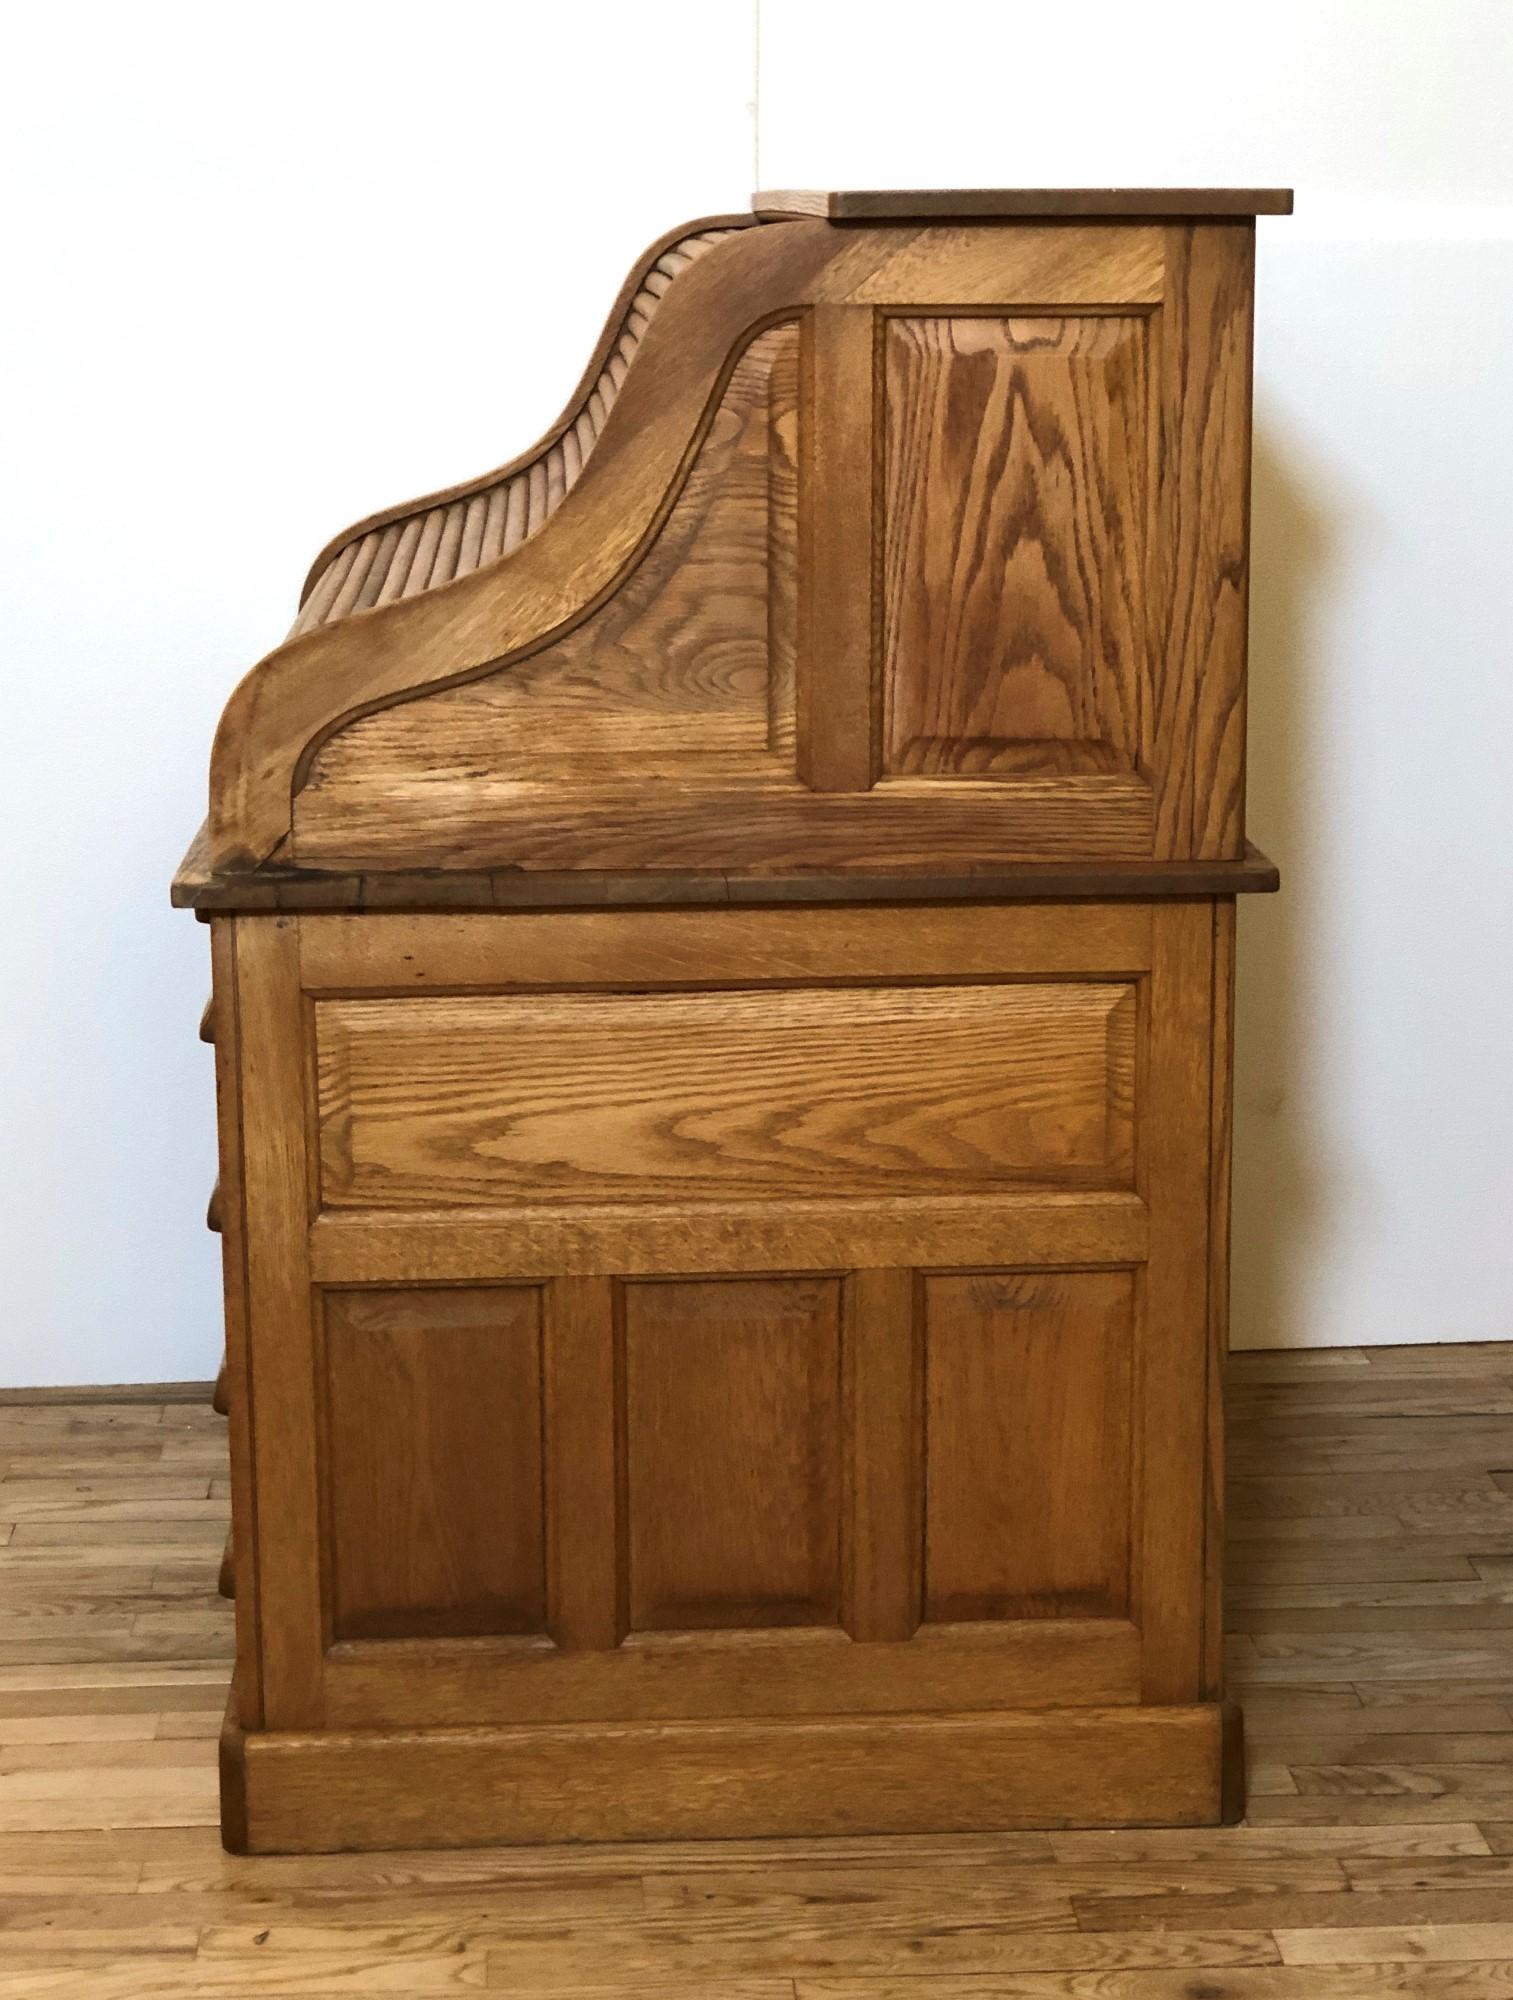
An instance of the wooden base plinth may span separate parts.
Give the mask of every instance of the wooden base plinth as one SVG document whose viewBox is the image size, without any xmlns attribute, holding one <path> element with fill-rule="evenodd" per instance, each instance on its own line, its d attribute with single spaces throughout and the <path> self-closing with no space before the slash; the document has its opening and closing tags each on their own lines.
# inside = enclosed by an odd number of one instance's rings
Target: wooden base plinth
<svg viewBox="0 0 1513 2000">
<path fill-rule="evenodd" d="M 222 1739 L 222 1838 L 232 1852 L 301 1853 L 417 1846 L 1210 1824 L 1237 1817 L 1243 1791 L 1237 1710 L 1207 1704 L 1184 1707 L 670 1723 L 634 1723 L 447 1730 L 244 1734 L 229 1717 Z"/>
</svg>

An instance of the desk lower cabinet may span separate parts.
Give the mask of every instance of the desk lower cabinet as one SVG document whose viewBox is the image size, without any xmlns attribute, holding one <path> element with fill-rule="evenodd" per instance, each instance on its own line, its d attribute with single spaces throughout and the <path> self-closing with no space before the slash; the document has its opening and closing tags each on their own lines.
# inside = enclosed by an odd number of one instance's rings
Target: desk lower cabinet
<svg viewBox="0 0 1513 2000">
<path fill-rule="evenodd" d="M 1214 1822 L 1226 1801 L 1214 1468 L 1224 1293 L 1231 898 L 1153 901 L 220 917 L 213 921 L 237 1517 L 238 1711 L 225 1746 L 230 1844 L 279 1851 L 441 1842 Z"/>
</svg>

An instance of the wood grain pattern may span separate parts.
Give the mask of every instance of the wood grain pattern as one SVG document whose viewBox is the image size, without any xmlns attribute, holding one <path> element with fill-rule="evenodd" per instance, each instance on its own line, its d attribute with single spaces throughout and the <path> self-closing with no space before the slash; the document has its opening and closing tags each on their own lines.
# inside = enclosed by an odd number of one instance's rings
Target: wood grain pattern
<svg viewBox="0 0 1513 2000">
<path fill-rule="evenodd" d="M 919 1624 L 923 1549 L 922 1508 L 925 1435 L 919 1281 L 914 1270 L 861 1268 L 847 1280 L 845 1353 L 850 1455 L 845 1490 L 843 1623 L 853 1639 L 873 1642 L 911 1639 Z M 937 1238 L 930 1249 L 937 1258 L 944 1247 Z"/>
<path fill-rule="evenodd" d="M 615 1648 L 623 1635 L 619 1582 L 622 1566 L 618 1484 L 617 1383 L 612 1284 L 606 1277 L 558 1274 L 545 1286 L 544 1411 L 544 1474 L 548 1623 L 553 1644 L 564 1653 Z M 407 1712 L 413 1692 L 407 1686 L 399 1700 Z"/>
<path fill-rule="evenodd" d="M 1205 1464 L 1203 1698 L 1218 1698 L 1224 1687 L 1224 1546 L 1226 1490 L 1224 1387 L 1229 1349 L 1231 1190 L 1236 932 L 1236 909 L 1232 900 L 1213 906 L 1213 983 L 1209 1155 L 1209 1248 L 1207 1392 L 1207 1432 Z"/>
<path fill-rule="evenodd" d="M 840 1285 L 838 1279 L 725 1279 L 632 1282 L 622 1292 L 624 1502 L 626 1521 L 626 1625 L 629 1630 L 833 1624 L 838 1617 L 840 1492 Z"/>
<path fill-rule="evenodd" d="M 1244 835 L 1245 678 L 1247 629 L 1253 226 L 1233 223 L 1173 228 L 1167 232 L 1166 287 L 1161 316 L 1159 379 L 1161 457 L 1158 468 L 1154 547 L 1159 570 L 1153 580 L 1152 694 L 1143 722 L 1142 757 L 1160 756 L 1154 853 L 1230 857 L 1241 852 Z"/>
<path fill-rule="evenodd" d="M 594 1721 L 629 1723 L 778 1715 L 821 1718 L 842 1714 L 959 1714 L 1065 1706 L 1065 1690 L 1076 1687 L 1083 1707 L 1134 1705 L 1139 1683 L 1139 1634 L 1125 1621 L 1031 1620 L 959 1626 L 920 1641 L 875 1639 L 859 1645 L 834 1625 L 737 1626 L 630 1633 L 610 1650 L 581 1647 L 563 1653 L 527 1640 L 477 1640 L 448 1647 L 354 1642 L 333 1647 L 325 1670 L 328 1727 L 410 1729 L 421 1712 L 432 1729 Z"/>
<path fill-rule="evenodd" d="M 1142 1125 L 1139 1182 L 1152 1206 L 1152 1231 L 1140 1290 L 1137 1375 L 1141 1387 L 1134 1442 L 1139 1518 L 1135 1564 L 1137 1619 L 1145 1636 L 1143 1689 L 1148 1701 L 1192 1699 L 1204 1673 L 1203 1622 L 1208 1595 L 1203 1564 L 1218 1555 L 1207 1547 L 1209 1465 L 1206 1434 L 1209 1351 L 1209 1261 L 1213 966 L 1213 913 L 1204 903 L 1169 906 L 1156 932 L 1146 1062 L 1147 1115 Z"/>
<path fill-rule="evenodd" d="M 324 1207 L 513 1204 L 786 1195 L 984 1192 L 1024 1184 L 1117 1188 L 1129 1184 L 1133 1161 L 1134 1003 L 1128 986 L 1093 984 L 736 993 L 322 1001 L 316 1006 Z"/>
<path fill-rule="evenodd" d="M 924 1613 L 929 1620 L 1124 1616 L 1128 1602 L 1131 1522 L 1130 1453 L 1134 1280 L 1129 1271 L 931 1275 L 924 1280 L 926 1451 Z"/>
<path fill-rule="evenodd" d="M 959 982 L 1080 976 L 1106 981 L 1146 971 L 1152 963 L 1153 907 L 1129 901 L 1100 906 L 1036 902 L 984 908 L 788 908 L 591 910 L 550 915 L 528 911 L 483 915 L 327 916 L 300 926 L 300 963 L 305 988 L 318 997 L 444 991 L 608 988 L 621 991 L 955 979 Z"/>
<path fill-rule="evenodd" d="M 483 1289 L 328 1291 L 323 1295 L 326 1427 L 325 1476 L 330 1538 L 328 1568 L 333 1634 L 338 1639 L 544 1631 L 545 1567 L 543 1550 L 541 1311 L 539 1291 L 526 1286 Z"/>
<path fill-rule="evenodd" d="M 240 1384 L 228 1369 L 234 1423 L 246 1422 L 255 1492 L 255 1541 L 249 1551 L 256 1578 L 257 1644 L 264 1715 L 269 1726 L 307 1726 L 320 1716 L 320 1656 L 324 1635 L 319 1520 L 316 1354 L 308 1258 L 308 1221 L 314 1205 L 306 1143 L 312 1084 L 299 978 L 297 918 L 233 919 L 236 1087 L 234 1106 L 223 1098 L 222 1145 L 240 1156 L 245 1351 Z M 228 1360 L 240 1315 L 234 1310 L 227 1319 Z M 245 1418 L 237 1417 L 237 1398 L 245 1397 Z"/>
<path fill-rule="evenodd" d="M 319 1283 L 486 1282 L 505 1277 L 653 1275 L 673 1269 L 690 1274 L 740 1270 L 756 1274 L 794 1269 L 867 1269 L 888 1264 L 968 1266 L 999 1260 L 1031 1265 L 1122 1265 L 1144 1260 L 1149 1238 L 1149 1209 L 1135 1193 L 1016 1191 L 1000 1195 L 797 1198 L 699 1202 L 618 1200 L 610 1203 L 475 1210 L 327 1210 L 310 1231 L 311 1268 Z"/>
<path fill-rule="evenodd" d="M 804 319 L 803 382 L 799 408 L 800 451 L 796 769 L 803 782 L 818 792 L 866 792 L 877 774 L 876 680 L 874 658 L 874 478 L 876 314 L 866 308 L 839 304 L 816 306 Z"/>
<path fill-rule="evenodd" d="M 819 1725 L 793 1720 L 572 1727 L 423 1734 L 373 1731 L 251 1736 L 234 1745 L 243 1762 L 255 1851 L 310 1853 L 337 1846 L 360 1849 L 444 1838 L 512 1842 L 571 1838 L 675 1838 L 718 1829 L 726 1836 L 929 1830 L 948 1818 L 960 1830 L 999 1828 L 1006 1819 L 1055 1827 L 1093 1818 L 1118 1824 L 1202 1824 L 1216 1817 L 1220 1774 L 1220 1713 L 1215 1707 L 1050 1714 L 831 1720 Z"/>
<path fill-rule="evenodd" d="M 343 906 L 355 905 L 355 877 L 393 855 L 411 869 L 606 871 L 628 868 L 675 872 L 716 864 L 728 872 L 965 872 L 1080 855 L 1090 860 L 1130 861 L 1150 853 L 1153 832 L 1151 786 L 1144 778 L 1129 773 L 1008 776 L 987 791 L 973 780 L 895 776 L 865 792 L 815 792 L 779 772 L 767 775 L 693 759 L 681 770 L 643 768 L 637 783 L 608 772 L 595 790 L 525 786 L 512 779 L 454 771 L 410 777 L 403 798 L 366 782 L 339 794 L 317 789 L 297 807 L 299 861 L 351 874 Z"/>
<path fill-rule="evenodd" d="M 1279 871 L 1251 842 L 1237 861 L 1121 863 L 1039 862 L 962 874 L 939 869 L 906 874 L 828 875 L 818 870 L 798 875 L 738 876 L 719 870 L 649 871 L 450 871 L 441 874 L 404 868 L 379 872 L 265 871 L 250 875 L 213 875 L 201 863 L 201 844 L 192 846 L 172 884 L 173 907 L 196 910 L 205 919 L 217 912 L 268 910 L 418 911 L 740 906 L 759 904 L 821 904 L 1031 901 L 1072 897 L 1120 898 L 1271 893 L 1279 887 Z"/>
<path fill-rule="evenodd" d="M 894 317 L 886 321 L 882 616 L 886 759 L 890 771 L 993 775 L 1016 772 L 1134 769 L 1144 657 L 1146 321 L 1113 315 L 1074 318 Z"/>
<path fill-rule="evenodd" d="M 669 757 L 766 768 L 775 721 L 768 673 L 770 378 L 791 354 L 798 336 L 791 326 L 761 333 L 740 358 L 682 492 L 647 555 L 621 590 L 569 634 L 514 670 L 360 720 L 324 747 L 296 804 L 294 845 L 302 860 L 320 860 L 321 838 L 306 825 L 342 820 L 346 792 L 387 790 L 396 807 L 389 840 L 396 847 L 415 837 L 400 808 L 412 798 L 416 812 L 427 810 L 412 775 L 424 771 L 427 789 L 484 782 L 519 790 L 521 810 L 535 813 L 565 785 L 598 786 L 608 774 L 652 785 L 666 771 Z"/>
</svg>

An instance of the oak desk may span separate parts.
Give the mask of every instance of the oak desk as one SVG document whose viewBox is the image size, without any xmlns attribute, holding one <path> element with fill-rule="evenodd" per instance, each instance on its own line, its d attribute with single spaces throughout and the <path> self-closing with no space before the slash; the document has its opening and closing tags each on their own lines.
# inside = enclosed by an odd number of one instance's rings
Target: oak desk
<svg viewBox="0 0 1513 2000">
<path fill-rule="evenodd" d="M 223 1757 L 226 1842 L 258 1851 L 484 1841 L 1213 1821 L 1236 1804 L 1238 1731 L 1223 1707 L 1219 1565 L 1234 897 L 1276 884 L 1243 825 L 1252 219 L 1289 203 L 1261 189 L 762 194 L 751 213 L 692 223 L 655 243 L 631 274 L 567 411 L 535 448 L 484 477 L 359 522 L 317 556 L 293 630 L 235 689 L 215 738 L 209 818 L 174 888 L 212 927 L 226 1318 L 238 1657 Z"/>
</svg>

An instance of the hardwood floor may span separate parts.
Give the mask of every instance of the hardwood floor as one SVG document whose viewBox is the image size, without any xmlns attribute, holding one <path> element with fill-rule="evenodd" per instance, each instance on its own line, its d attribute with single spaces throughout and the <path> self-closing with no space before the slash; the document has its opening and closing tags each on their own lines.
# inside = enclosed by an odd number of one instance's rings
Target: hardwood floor
<svg viewBox="0 0 1513 2000">
<path fill-rule="evenodd" d="M 237 1860 L 218 1846 L 214 1749 L 231 1649 L 230 1607 L 214 1593 L 227 1516 L 223 1423 L 199 1402 L 0 1403 L 0 2000 L 165 2000 L 373 1993 L 387 2000 L 457 1991 L 630 2000 L 994 2000 L 1056 1995 L 1098 2000 L 1500 2000 L 1513 1994 L 1513 1345 L 1237 1356 L 1231 1383 L 1231 1676 L 1249 1725 L 1251 1806 L 1244 1826 L 1221 1831 L 876 1839 Z"/>
</svg>

